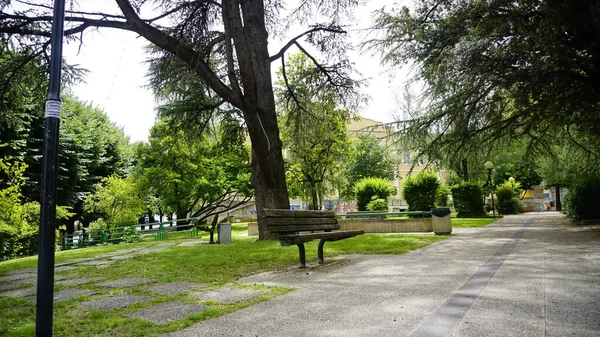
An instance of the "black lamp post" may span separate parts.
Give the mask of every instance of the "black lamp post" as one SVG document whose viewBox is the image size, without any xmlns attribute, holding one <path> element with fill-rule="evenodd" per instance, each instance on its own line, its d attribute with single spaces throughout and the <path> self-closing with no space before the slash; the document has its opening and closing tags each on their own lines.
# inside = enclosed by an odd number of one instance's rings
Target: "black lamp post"
<svg viewBox="0 0 600 337">
<path fill-rule="evenodd" d="M 495 209 L 494 194 L 491 176 L 492 172 L 493 168 L 494 170 L 494 165 L 491 161 L 487 161 L 484 165 L 486 167 L 484 168 L 488 170 L 488 181 L 490 188 L 490 193 L 492 201 L 492 205 L 493 217 L 495 220 Z"/>
<path fill-rule="evenodd" d="M 64 25 L 64 14 L 65 0 L 54 0 L 54 9 L 52 22 L 51 45 L 51 58 L 48 94 L 45 107 L 44 138 L 43 166 L 41 190 L 41 215 L 39 235 L 38 270 L 36 305 L 36 337 L 51 337 L 53 333 L 52 325 L 53 321 L 54 271 L 54 261 L 56 217 L 56 203 L 59 129 L 62 104 L 60 98 L 62 54 L 62 48 Z"/>
<path fill-rule="evenodd" d="M 513 192 L 514 194 L 514 188 L 515 178 L 511 176 L 511 177 L 508 178 L 508 180 L 511 184 L 511 189 Z"/>
</svg>

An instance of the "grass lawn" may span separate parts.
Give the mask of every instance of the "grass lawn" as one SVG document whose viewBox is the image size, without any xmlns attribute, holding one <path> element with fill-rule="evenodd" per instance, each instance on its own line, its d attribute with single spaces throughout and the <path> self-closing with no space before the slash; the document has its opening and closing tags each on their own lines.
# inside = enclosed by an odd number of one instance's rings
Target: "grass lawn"
<svg viewBox="0 0 600 337">
<path fill-rule="evenodd" d="M 451 218 L 452 227 L 458 227 L 456 228 L 465 227 L 482 227 L 487 225 L 499 219 L 489 218 Z"/>
<path fill-rule="evenodd" d="M 293 290 L 288 288 L 236 283 L 239 278 L 267 271 L 282 270 L 298 267 L 298 249 L 294 247 L 280 247 L 277 241 L 256 241 L 255 237 L 244 236 L 247 230 L 245 224 L 233 224 L 233 243 L 226 245 L 205 245 L 190 247 L 174 245 L 162 251 L 115 262 L 108 267 L 82 266 L 75 270 L 56 273 L 71 278 L 88 277 L 103 277 L 106 281 L 130 277 L 146 277 L 161 283 L 182 281 L 206 284 L 210 289 L 231 286 L 262 291 L 263 295 L 233 304 L 205 303 L 182 294 L 176 295 L 160 295 L 143 290 L 144 286 L 122 289 L 108 289 L 92 285 L 81 285 L 76 288 L 98 291 L 94 298 L 124 293 L 154 297 L 151 301 L 109 311 L 103 311 L 79 307 L 78 303 L 92 298 L 87 296 L 56 303 L 54 307 L 54 336 L 153 336 L 183 328 L 203 320 L 232 312 L 255 303 L 267 300 Z M 336 242 L 328 242 L 325 246 L 325 260 L 337 254 L 401 254 L 447 238 L 447 236 L 400 234 L 368 234 Z M 0 297 L 0 336 L 33 336 L 35 327 L 35 305 L 23 298 Z M 142 308 L 173 300 L 189 303 L 206 304 L 211 309 L 184 319 L 162 325 L 139 319 L 127 318 L 127 314 Z M 179 234 L 169 235 L 169 240 L 112 245 L 58 252 L 56 258 L 57 263 L 79 258 L 92 257 L 105 253 L 137 247 L 147 247 L 167 242 L 179 243 L 185 241 L 208 241 L 208 233 L 201 232 L 202 238 L 189 239 L 189 233 L 180 234 L 185 238 L 175 239 Z M 11 271 L 37 267 L 37 256 L 0 262 L 0 277 Z M 316 241 L 306 244 L 306 257 L 309 264 L 316 263 Z M 55 291 L 61 290 L 63 286 L 55 285 Z"/>
</svg>

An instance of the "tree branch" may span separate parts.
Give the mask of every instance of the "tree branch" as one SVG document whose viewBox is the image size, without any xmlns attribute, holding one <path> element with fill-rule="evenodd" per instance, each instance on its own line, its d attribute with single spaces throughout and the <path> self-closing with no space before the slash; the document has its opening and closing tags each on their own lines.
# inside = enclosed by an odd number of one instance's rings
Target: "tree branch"
<svg viewBox="0 0 600 337">
<path fill-rule="evenodd" d="M 311 34 L 318 31 L 323 31 L 335 33 L 346 33 L 346 31 L 341 29 L 324 27 L 315 27 L 300 34 L 288 41 L 288 43 L 283 47 L 281 49 L 278 53 L 270 57 L 270 63 L 282 57 L 288 49 L 296 43 L 296 41 L 304 36 Z"/>
<path fill-rule="evenodd" d="M 207 84 L 219 96 L 238 108 L 243 107 L 242 103 L 232 90 L 223 83 L 215 73 L 203 59 L 200 54 L 171 36 L 155 27 L 143 21 L 137 14 L 128 0 L 115 0 L 129 23 L 133 30 L 157 46 L 175 55 L 192 68 Z"/>
</svg>

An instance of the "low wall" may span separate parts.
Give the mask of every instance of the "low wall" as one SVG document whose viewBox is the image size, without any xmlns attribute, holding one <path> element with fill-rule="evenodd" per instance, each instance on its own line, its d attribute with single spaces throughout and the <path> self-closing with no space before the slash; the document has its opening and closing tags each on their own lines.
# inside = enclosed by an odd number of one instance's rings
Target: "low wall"
<svg viewBox="0 0 600 337">
<path fill-rule="evenodd" d="M 429 232 L 433 231 L 432 220 L 431 218 L 409 218 L 407 219 L 396 219 L 392 220 L 378 219 L 349 219 L 339 220 L 341 230 L 364 230 L 365 233 L 395 233 L 418 232 Z"/>
<path fill-rule="evenodd" d="M 363 230 L 367 233 L 396 233 L 419 232 L 429 232 L 433 231 L 432 220 L 431 218 L 408 218 L 406 219 L 396 219 L 392 220 L 376 219 L 347 219 L 339 220 L 341 230 Z M 259 236 L 257 223 L 248 223 L 248 236 Z"/>
</svg>

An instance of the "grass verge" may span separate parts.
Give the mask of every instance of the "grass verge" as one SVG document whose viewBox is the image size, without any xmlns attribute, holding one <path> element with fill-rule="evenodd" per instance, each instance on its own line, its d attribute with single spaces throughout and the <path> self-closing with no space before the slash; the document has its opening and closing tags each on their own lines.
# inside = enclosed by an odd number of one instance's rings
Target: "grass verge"
<svg viewBox="0 0 600 337">
<path fill-rule="evenodd" d="M 482 227 L 487 225 L 497 220 L 498 219 L 490 218 L 451 218 L 452 227 L 461 228 Z"/>
<path fill-rule="evenodd" d="M 99 277 L 109 280 L 132 277 L 144 277 L 154 280 L 154 284 L 181 281 L 206 284 L 209 289 L 231 286 L 262 291 L 262 295 L 234 304 L 204 303 L 185 294 L 171 295 L 161 295 L 148 292 L 143 285 L 124 289 L 106 289 L 93 284 L 81 285 L 75 288 L 92 290 L 99 293 L 92 298 L 103 297 L 122 293 L 151 296 L 151 301 L 109 311 L 81 308 L 78 303 L 91 299 L 89 295 L 54 304 L 54 336 L 154 336 L 184 328 L 203 320 L 223 315 L 286 293 L 294 289 L 261 285 L 236 283 L 237 279 L 262 272 L 296 268 L 298 261 L 298 251 L 296 247 L 280 247 L 277 241 L 258 241 L 253 237 L 244 236 L 247 228 L 242 224 L 234 224 L 233 229 L 234 243 L 226 245 L 203 245 L 190 247 L 178 246 L 183 241 L 208 241 L 208 236 L 205 232 L 200 239 L 179 239 L 104 246 L 58 252 L 55 261 L 61 262 L 82 258 L 93 257 L 114 251 L 135 248 L 145 248 L 167 242 L 177 244 L 158 252 L 136 256 L 130 259 L 117 261 L 107 267 L 81 266 L 76 269 L 56 273 L 70 278 Z M 336 242 L 330 242 L 325 245 L 325 259 L 340 254 L 401 254 L 447 238 L 447 236 L 400 234 L 368 234 Z M 33 336 L 35 328 L 35 304 L 24 298 L 0 297 L 0 336 Z M 176 321 L 161 325 L 140 319 L 128 318 L 128 314 L 139 309 L 173 300 L 210 306 L 210 310 Z M 0 277 L 12 271 L 25 268 L 36 268 L 37 257 L 29 257 L 0 263 Z M 316 263 L 316 242 L 307 243 L 306 254 L 309 265 Z M 62 290 L 65 286 L 55 285 L 55 291 Z"/>
</svg>

